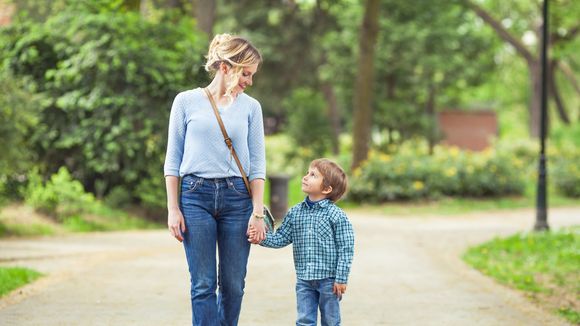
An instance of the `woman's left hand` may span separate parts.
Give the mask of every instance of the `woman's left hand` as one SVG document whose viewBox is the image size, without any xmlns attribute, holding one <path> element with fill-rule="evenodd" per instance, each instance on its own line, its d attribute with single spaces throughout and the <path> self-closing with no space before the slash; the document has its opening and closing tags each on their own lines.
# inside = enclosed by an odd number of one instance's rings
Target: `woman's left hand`
<svg viewBox="0 0 580 326">
<path fill-rule="evenodd" d="M 258 218 L 253 214 L 250 218 L 248 225 L 247 234 L 249 237 L 249 241 L 254 244 L 258 244 L 264 240 L 266 235 L 266 227 L 263 218 Z M 254 229 L 252 233 L 250 233 L 250 228 L 252 227 Z"/>
</svg>

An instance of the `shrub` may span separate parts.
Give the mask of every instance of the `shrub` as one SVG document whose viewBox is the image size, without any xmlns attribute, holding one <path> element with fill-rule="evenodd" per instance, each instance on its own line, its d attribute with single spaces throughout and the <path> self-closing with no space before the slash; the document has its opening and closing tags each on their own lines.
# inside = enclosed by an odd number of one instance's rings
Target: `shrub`
<svg viewBox="0 0 580 326">
<path fill-rule="evenodd" d="M 395 154 L 388 154 L 376 152 L 371 152 L 369 159 L 353 172 L 349 197 L 355 201 L 363 201 L 380 202 L 398 200 L 407 200 L 423 198 L 435 198 L 441 195 L 463 197 L 492 197 L 515 194 L 522 194 L 524 190 L 524 174 L 520 171 L 524 163 L 519 159 L 504 153 L 500 153 L 490 150 L 480 153 L 463 152 L 456 148 L 435 147 L 435 154 L 431 156 L 408 145 L 402 148 Z"/>
<path fill-rule="evenodd" d="M 65 167 L 61 167 L 47 182 L 43 182 L 40 176 L 36 173 L 32 173 L 29 178 L 29 181 L 25 195 L 25 201 L 34 208 L 44 213 L 52 216 L 62 221 L 71 216 L 77 215 L 86 212 L 90 212 L 96 201 L 93 195 L 85 192 L 83 185 L 78 181 L 73 179 L 69 172 Z"/>
<path fill-rule="evenodd" d="M 125 186 L 133 199 L 138 198 L 134 191 L 142 179 L 151 176 L 151 170 L 157 175 L 162 175 L 162 168 L 158 162 L 164 157 L 167 123 L 172 100 L 178 91 L 190 88 L 208 77 L 201 69 L 207 38 L 195 29 L 191 19 L 171 20 L 159 17 L 148 20 L 137 13 L 114 9 L 123 2 L 106 0 L 112 7 L 93 5 L 89 2 L 80 2 L 59 12 L 42 23 L 18 21 L 0 30 L 0 68 L 20 78 L 26 77 L 42 96 L 34 114 L 39 123 L 30 129 L 26 138 L 37 157 L 42 159 L 40 174 L 46 179 L 63 165 L 89 190 L 101 198 L 118 185 Z"/>
<path fill-rule="evenodd" d="M 559 192 L 568 197 L 580 198 L 580 169 L 579 165 L 580 159 L 580 149 L 573 147 L 566 150 L 562 150 L 560 154 L 552 156 L 553 160 L 550 160 L 549 163 L 554 163 L 549 165 L 548 170 L 551 175 L 556 188 Z"/>
</svg>

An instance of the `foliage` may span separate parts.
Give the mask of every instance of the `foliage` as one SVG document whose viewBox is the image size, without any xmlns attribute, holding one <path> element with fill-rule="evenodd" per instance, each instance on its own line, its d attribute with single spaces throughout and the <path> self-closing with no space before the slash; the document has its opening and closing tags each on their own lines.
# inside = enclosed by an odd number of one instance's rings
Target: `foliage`
<svg viewBox="0 0 580 326">
<path fill-rule="evenodd" d="M 145 228 L 156 227 L 152 223 L 130 216 L 124 212 L 108 208 L 95 198 L 92 193 L 87 193 L 81 183 L 77 180 L 73 179 L 70 173 L 64 166 L 45 183 L 37 173 L 30 174 L 27 188 L 24 195 L 26 203 L 41 212 L 53 217 L 71 231 L 95 231 L 138 228 Z"/>
<path fill-rule="evenodd" d="M 319 74 L 319 69 L 325 62 L 325 55 L 329 54 L 321 39 L 330 31 L 341 30 L 336 22 L 336 16 L 330 11 L 358 9 L 359 5 L 354 5 L 348 1 L 334 1 L 300 2 L 268 1 L 267 7 L 261 2 L 249 0 L 237 0 L 235 1 L 223 1 L 218 8 L 218 15 L 215 30 L 220 31 L 229 31 L 246 36 L 261 50 L 264 60 L 251 91 L 261 101 L 266 117 L 275 119 L 277 127 L 285 119 L 286 113 L 281 104 L 283 100 L 291 96 L 294 89 L 302 87 L 317 89 L 320 83 Z M 244 12 L 244 15 L 232 15 L 231 12 Z M 351 25 L 356 21 L 349 21 Z M 354 62 L 350 56 L 350 63 Z"/>
<path fill-rule="evenodd" d="M 562 152 L 560 156 L 554 156 L 552 168 L 548 171 L 553 171 L 551 175 L 556 188 L 564 195 L 569 197 L 580 198 L 580 169 L 579 165 L 580 159 L 580 150 L 578 147 L 574 147 Z"/>
<path fill-rule="evenodd" d="M 35 157 L 32 146 L 28 141 L 28 133 L 38 124 L 38 120 L 34 113 L 35 108 L 38 104 L 38 96 L 33 94 L 33 90 L 28 89 L 26 81 L 12 76 L 5 72 L 0 71 L 0 116 L 0 154 L 0 198 L 0 205 L 4 198 L 18 199 L 19 194 L 16 190 L 16 186 L 20 183 L 21 175 L 31 167 Z"/>
<path fill-rule="evenodd" d="M 524 190 L 524 176 L 522 172 L 524 162 L 508 153 L 503 153 L 491 150 L 480 153 L 463 152 L 456 148 L 436 147 L 434 156 L 428 155 L 425 149 L 421 150 L 417 145 L 410 144 L 402 147 L 394 154 L 372 152 L 367 161 L 363 163 L 361 167 L 353 171 L 352 183 L 349 198 L 355 201 L 379 202 L 425 198 L 436 198 L 441 195 L 460 197 L 493 197 L 522 194 Z"/>
<path fill-rule="evenodd" d="M 17 224 L 5 223 L 2 221 L 0 221 L 0 238 L 4 237 L 17 236 L 36 236 L 41 235 L 43 236 L 52 235 L 55 233 L 55 229 L 50 226 L 42 224 Z"/>
<path fill-rule="evenodd" d="M 78 4 L 50 17 L 42 24 L 25 21 L 7 27 L 0 32 L 2 68 L 16 75 L 30 78 L 43 98 L 35 113 L 39 122 L 27 136 L 41 164 L 40 171 L 45 178 L 65 165 L 88 190 L 100 197 L 121 184 L 130 192 L 132 198 L 139 198 L 133 191 L 153 174 L 161 174 L 160 162 L 164 153 L 167 122 L 172 99 L 179 90 L 189 88 L 207 77 L 199 71 L 206 39 L 196 32 L 190 20 L 186 19 L 176 22 L 152 22 L 142 19 L 137 13 L 106 11 L 108 1 L 102 1 L 103 7 Z"/>
<path fill-rule="evenodd" d="M 457 99 L 446 94 L 459 93 L 469 88 L 483 83 L 488 75 L 494 71 L 493 51 L 498 44 L 488 38 L 488 33 L 482 31 L 466 10 L 455 1 L 443 0 L 435 1 L 423 0 L 413 3 L 391 0 L 382 2 L 381 10 L 387 15 L 381 22 L 381 30 L 377 53 L 376 72 L 378 84 L 375 104 L 378 110 L 375 115 L 375 127 L 389 132 L 389 142 L 400 141 L 417 137 L 428 139 L 437 139 L 434 127 L 434 115 L 437 107 L 457 107 Z M 437 9 L 433 10 L 423 10 L 427 6 Z"/>
<path fill-rule="evenodd" d="M 492 277 L 503 283 L 524 291 L 537 300 L 566 317 L 571 322 L 576 323 L 580 322 L 580 312 L 578 308 L 580 288 L 580 281 L 578 271 L 580 267 L 580 227 L 573 227 L 552 232 L 513 235 L 507 238 L 497 238 L 481 245 L 470 248 L 463 257 L 465 261 L 483 273 Z M 554 306 L 554 300 L 560 305 Z M 562 298 L 572 298 L 567 300 Z"/>
<path fill-rule="evenodd" d="M 298 88 L 293 91 L 292 95 L 283 102 L 283 106 L 287 113 L 288 117 L 288 122 L 286 126 L 286 132 L 293 140 L 295 145 L 299 148 L 307 148 L 313 152 L 312 157 L 319 157 L 324 156 L 329 150 L 331 145 L 330 141 L 331 135 L 330 125 L 327 113 L 325 111 L 325 101 L 321 95 L 309 89 L 303 88 Z"/>
<path fill-rule="evenodd" d="M 61 167 L 57 173 L 53 175 L 48 181 L 44 183 L 39 175 L 35 173 L 29 174 L 29 180 L 25 196 L 26 203 L 41 212 L 62 220 L 67 217 L 81 213 L 96 202 L 93 195 L 85 192 L 83 185 L 78 181 L 73 179 L 69 172 L 65 167 Z"/>
<path fill-rule="evenodd" d="M 15 289 L 33 281 L 43 275 L 36 271 L 30 269 L 18 267 L 0 267 L 0 297 L 7 294 L 11 291 Z"/>
</svg>

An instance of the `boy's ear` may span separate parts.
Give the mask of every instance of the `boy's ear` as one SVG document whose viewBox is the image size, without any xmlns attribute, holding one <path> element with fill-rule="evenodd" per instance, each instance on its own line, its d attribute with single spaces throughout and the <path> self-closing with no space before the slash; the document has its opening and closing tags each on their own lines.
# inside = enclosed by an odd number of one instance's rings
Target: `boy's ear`
<svg viewBox="0 0 580 326">
<path fill-rule="evenodd" d="M 322 194 L 327 195 L 331 193 L 333 189 L 332 186 L 329 186 L 327 187 L 322 190 Z"/>
</svg>

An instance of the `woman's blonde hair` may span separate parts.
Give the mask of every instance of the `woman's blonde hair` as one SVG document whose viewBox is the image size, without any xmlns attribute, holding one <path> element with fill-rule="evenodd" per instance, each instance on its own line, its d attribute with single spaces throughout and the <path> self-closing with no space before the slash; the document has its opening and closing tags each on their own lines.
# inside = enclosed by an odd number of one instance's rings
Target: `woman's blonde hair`
<svg viewBox="0 0 580 326">
<path fill-rule="evenodd" d="M 205 68 L 213 77 L 218 70 L 221 63 L 228 64 L 234 72 L 226 81 L 226 95 L 231 97 L 231 91 L 235 88 L 244 68 L 252 65 L 261 63 L 262 57 L 260 53 L 247 39 L 237 36 L 224 33 L 216 35 L 210 44 Z"/>
</svg>

